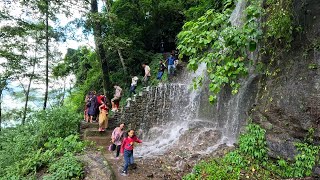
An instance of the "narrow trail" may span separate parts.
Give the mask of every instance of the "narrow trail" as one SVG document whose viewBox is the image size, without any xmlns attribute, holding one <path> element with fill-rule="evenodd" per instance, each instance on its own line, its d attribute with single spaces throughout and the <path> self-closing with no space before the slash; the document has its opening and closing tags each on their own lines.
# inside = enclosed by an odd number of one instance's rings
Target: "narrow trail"
<svg viewBox="0 0 320 180">
<path fill-rule="evenodd" d="M 107 163 L 105 163 L 104 167 L 100 167 L 102 172 L 102 168 L 109 167 L 111 171 L 110 172 L 114 175 L 107 177 L 99 177 L 98 179 L 108 179 L 125 180 L 129 179 L 131 180 L 160 179 L 158 178 L 154 178 L 152 173 L 147 173 L 150 172 L 150 165 L 146 164 L 140 159 L 135 159 L 135 163 L 137 164 L 137 169 L 133 170 L 129 168 L 129 174 L 127 177 L 121 176 L 119 171 L 122 169 L 124 162 L 122 157 L 118 160 L 115 159 L 115 152 L 111 152 L 107 149 L 110 144 L 112 131 L 111 129 L 108 129 L 104 132 L 98 132 L 98 123 L 86 123 L 82 122 L 81 125 L 81 132 L 83 140 L 95 142 L 98 147 L 100 147 L 102 155 Z M 96 168 L 93 170 L 89 170 L 87 176 L 86 180 L 97 179 L 97 173 Z"/>
</svg>

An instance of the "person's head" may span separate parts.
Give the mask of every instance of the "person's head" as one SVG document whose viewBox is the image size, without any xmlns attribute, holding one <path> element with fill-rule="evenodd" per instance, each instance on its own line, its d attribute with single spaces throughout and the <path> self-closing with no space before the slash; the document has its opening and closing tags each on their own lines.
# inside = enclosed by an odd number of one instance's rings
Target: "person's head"
<svg viewBox="0 0 320 180">
<path fill-rule="evenodd" d="M 161 60 L 160 59 L 159 64 L 162 64 L 164 62 Z"/>
<path fill-rule="evenodd" d="M 128 137 L 134 137 L 135 133 L 136 132 L 132 129 L 128 131 Z"/>
<path fill-rule="evenodd" d="M 95 95 L 96 95 L 96 91 L 92 91 L 92 94 Z"/>
<path fill-rule="evenodd" d="M 125 125 L 125 123 L 120 123 L 119 127 L 122 131 L 124 129 Z"/>
<path fill-rule="evenodd" d="M 143 69 L 146 65 L 146 63 L 143 63 L 142 65 Z"/>
</svg>

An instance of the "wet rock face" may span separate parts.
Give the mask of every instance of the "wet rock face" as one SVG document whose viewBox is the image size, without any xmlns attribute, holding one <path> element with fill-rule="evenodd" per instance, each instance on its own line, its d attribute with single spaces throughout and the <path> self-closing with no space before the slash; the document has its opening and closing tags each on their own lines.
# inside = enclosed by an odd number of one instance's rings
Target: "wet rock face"
<svg viewBox="0 0 320 180">
<path fill-rule="evenodd" d="M 292 158 L 296 152 L 294 146 L 294 142 L 303 140 L 306 136 L 309 128 L 313 128 L 317 131 L 315 133 L 316 143 L 320 143 L 320 54 L 320 50 L 311 46 L 312 43 L 319 42 L 320 28 L 320 1 L 316 0 L 299 1 L 294 1 L 295 13 L 295 23 L 304 28 L 303 34 L 297 35 L 294 40 L 292 50 L 282 55 L 278 63 L 274 68 L 280 70 L 277 75 L 260 78 L 259 91 L 256 105 L 253 109 L 253 119 L 267 129 L 267 135 L 268 145 L 270 149 L 270 155 L 275 157 L 279 155 L 283 157 L 287 157 Z M 314 65 L 318 68 L 311 68 L 310 65 Z"/>
<path fill-rule="evenodd" d="M 145 90 L 130 101 L 130 107 L 125 107 L 121 115 L 115 119 L 115 123 L 118 124 L 121 122 L 125 122 L 129 128 L 138 129 L 142 129 L 143 131 L 147 131 L 151 128 L 156 126 L 163 125 L 171 121 L 177 121 L 186 119 L 191 117 L 184 117 L 183 114 L 188 115 L 194 110 L 187 106 L 190 104 L 189 95 L 188 85 L 178 84 L 164 84 L 157 87 L 151 87 Z"/>
<path fill-rule="evenodd" d="M 319 1 L 317 0 L 307 0 L 303 1 L 299 0 L 294 0 L 294 9 L 296 16 L 295 20 L 296 25 L 299 25 L 304 28 L 306 38 L 310 40 L 316 38 L 314 37 L 319 37 L 320 33 L 320 22 L 319 18 L 320 14 L 320 8 Z"/>
</svg>

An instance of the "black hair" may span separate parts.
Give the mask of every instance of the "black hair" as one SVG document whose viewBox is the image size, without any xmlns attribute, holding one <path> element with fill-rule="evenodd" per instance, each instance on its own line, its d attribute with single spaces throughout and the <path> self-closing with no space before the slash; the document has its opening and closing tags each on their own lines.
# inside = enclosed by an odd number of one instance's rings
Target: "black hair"
<svg viewBox="0 0 320 180">
<path fill-rule="evenodd" d="M 128 133 L 131 131 L 132 131 L 136 132 L 135 131 L 134 129 L 129 129 L 125 134 L 127 135 L 124 137 L 129 137 Z M 132 137 L 135 137 L 136 136 L 134 132 L 134 134 Z"/>
</svg>

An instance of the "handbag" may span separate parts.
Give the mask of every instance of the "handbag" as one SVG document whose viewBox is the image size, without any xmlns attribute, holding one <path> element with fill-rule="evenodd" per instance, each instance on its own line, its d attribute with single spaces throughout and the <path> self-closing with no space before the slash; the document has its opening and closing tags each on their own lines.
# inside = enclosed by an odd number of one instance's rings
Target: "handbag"
<svg viewBox="0 0 320 180">
<path fill-rule="evenodd" d="M 108 147 L 109 151 L 115 151 L 116 147 L 116 145 L 112 143 L 109 147 L 109 149 Z"/>
</svg>

